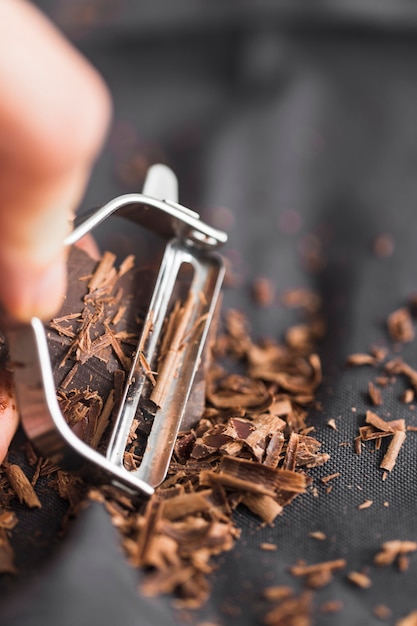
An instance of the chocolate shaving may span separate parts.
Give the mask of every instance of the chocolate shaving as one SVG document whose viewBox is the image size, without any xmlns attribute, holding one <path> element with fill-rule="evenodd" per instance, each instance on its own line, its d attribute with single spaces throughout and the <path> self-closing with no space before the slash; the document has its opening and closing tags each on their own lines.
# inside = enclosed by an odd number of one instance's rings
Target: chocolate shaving
<svg viewBox="0 0 417 626">
<path fill-rule="evenodd" d="M 313 597 L 310 591 L 303 591 L 298 597 L 286 596 L 284 595 L 277 606 L 269 610 L 264 617 L 264 623 L 273 626 L 298 626 L 309 626 L 312 622 L 312 603 Z"/>
<path fill-rule="evenodd" d="M 273 496 L 265 495 L 261 495 L 250 493 L 246 493 L 240 502 L 249 509 L 253 513 L 258 516 L 261 520 L 267 524 L 272 524 L 278 515 L 281 515 L 285 507 L 279 503 Z"/>
<path fill-rule="evenodd" d="M 294 471 L 296 467 L 297 454 L 298 450 L 299 442 L 299 434 L 294 432 L 290 434 L 290 438 L 287 444 L 286 452 L 283 464 L 283 468 L 285 469 Z"/>
<path fill-rule="evenodd" d="M 17 572 L 14 562 L 14 553 L 5 529 L 0 527 L 0 574 L 16 574 Z"/>
<path fill-rule="evenodd" d="M 384 457 L 380 464 L 380 467 L 385 470 L 391 472 L 395 465 L 397 460 L 398 455 L 406 437 L 406 432 L 403 430 L 395 432 L 389 445 L 387 452 Z"/>
<path fill-rule="evenodd" d="M 168 379 L 172 378 L 176 373 L 186 337 L 186 330 L 192 316 L 194 307 L 194 293 L 190 290 L 188 297 L 183 307 L 178 308 L 171 316 L 169 329 L 166 331 L 164 339 L 165 343 L 161 348 L 161 353 L 164 359 L 159 363 L 157 381 L 149 398 L 158 406 L 163 406 Z"/>
<path fill-rule="evenodd" d="M 306 476 L 303 474 L 288 470 L 279 468 L 272 468 L 256 462 L 230 457 L 222 457 L 219 467 L 219 474 L 223 476 L 228 476 L 235 477 L 239 480 L 249 482 L 252 488 L 255 485 L 262 486 L 273 491 L 276 490 L 300 493 L 304 493 L 307 485 Z"/>
<path fill-rule="evenodd" d="M 307 534 L 311 537 L 317 540 L 322 541 L 326 540 L 327 538 L 327 536 L 321 531 L 313 531 Z"/>
<path fill-rule="evenodd" d="M 404 420 L 396 420 L 389 422 L 387 422 L 371 411 L 367 411 L 366 416 L 366 422 L 371 425 L 375 428 L 380 430 L 391 434 L 399 430 L 405 430 L 405 424 Z"/>
<path fill-rule="evenodd" d="M 374 563 L 381 567 L 386 567 L 391 565 L 396 561 L 405 556 L 417 550 L 417 542 L 411 541 L 392 540 L 383 543 L 380 551 L 374 556 Z"/>
<path fill-rule="evenodd" d="M 343 608 L 344 606 L 342 601 L 338 600 L 330 600 L 328 601 L 323 603 L 320 607 L 320 611 L 323 613 L 327 614 L 331 614 L 340 612 Z"/>
<path fill-rule="evenodd" d="M 371 587 L 372 583 L 371 579 L 366 574 L 359 572 L 353 571 L 346 574 L 349 581 L 358 587 L 365 589 Z"/>
<path fill-rule="evenodd" d="M 386 605 L 380 604 L 378 605 L 377 605 L 373 608 L 373 612 L 379 619 L 384 620 L 388 619 L 392 616 L 392 612 Z"/>
<path fill-rule="evenodd" d="M 282 296 L 282 302 L 286 307 L 293 308 L 301 308 L 312 314 L 317 313 L 321 308 L 322 302 L 319 294 L 307 288 L 301 288 L 297 289 L 291 289 L 286 291 Z"/>
<path fill-rule="evenodd" d="M 382 404 L 382 394 L 380 389 L 378 388 L 370 381 L 368 384 L 368 392 L 371 402 L 374 406 L 378 406 Z"/>
<path fill-rule="evenodd" d="M 315 589 L 323 587 L 329 583 L 330 583 L 333 577 L 333 573 L 338 570 L 346 567 L 346 563 L 345 559 L 338 559 L 331 561 L 327 561 L 309 565 L 302 563 L 292 566 L 290 569 L 291 574 L 298 577 L 303 577 L 308 587 Z"/>
<path fill-rule="evenodd" d="M 41 503 L 30 482 L 22 470 L 18 465 L 14 464 L 3 463 L 3 467 L 13 489 L 20 502 L 22 502 L 30 508 L 41 508 Z"/>
<path fill-rule="evenodd" d="M 400 358 L 396 358 L 386 363 L 385 368 L 388 374 L 401 374 L 405 376 L 409 381 L 416 392 L 417 390 L 417 371 L 414 369 Z"/>
<path fill-rule="evenodd" d="M 260 366 L 253 363 L 250 369 L 251 376 L 267 381 L 276 383 L 283 389 L 292 393 L 308 394 L 314 392 L 322 380 L 321 366 L 319 356 L 315 354 L 311 354 L 301 363 L 297 364 L 297 370 L 292 373 L 288 373 L 282 370 L 282 365 L 279 359 L 276 361 L 272 360 Z"/>
<path fill-rule="evenodd" d="M 406 389 L 403 393 L 401 397 L 401 401 L 405 403 L 405 404 L 409 404 L 414 401 L 415 397 L 415 391 L 412 389 Z"/>
<path fill-rule="evenodd" d="M 361 510 L 367 509 L 368 508 L 373 505 L 373 501 L 371 500 L 365 500 L 365 501 L 358 505 L 358 509 Z"/>
<path fill-rule="evenodd" d="M 207 399 L 217 408 L 241 407 L 244 408 L 266 408 L 271 403 L 272 399 L 268 389 L 262 381 L 253 379 L 238 375 L 233 374 L 221 379 L 217 379 L 216 384 L 208 385 L 207 392 Z"/>
<path fill-rule="evenodd" d="M 389 334 L 392 339 L 403 343 L 413 341 L 415 334 L 411 315 L 408 308 L 403 307 L 390 314 L 387 321 Z"/>
<path fill-rule="evenodd" d="M 348 356 L 347 361 L 347 366 L 357 366 L 368 365 L 375 366 L 377 363 L 377 359 L 373 356 L 369 354 L 363 353 L 355 353 Z"/>
<path fill-rule="evenodd" d="M 392 437 L 387 450 L 380 464 L 380 468 L 389 473 L 394 467 L 400 450 L 406 438 L 406 428 L 404 419 L 385 421 L 372 411 L 367 411 L 366 418 L 367 426 L 361 426 L 359 429 L 359 436 L 355 440 L 355 446 L 357 454 L 361 454 L 361 441 L 376 440 L 376 449 L 379 449 L 382 438 L 388 437 Z M 382 476 L 385 480 L 386 475 Z"/>
</svg>

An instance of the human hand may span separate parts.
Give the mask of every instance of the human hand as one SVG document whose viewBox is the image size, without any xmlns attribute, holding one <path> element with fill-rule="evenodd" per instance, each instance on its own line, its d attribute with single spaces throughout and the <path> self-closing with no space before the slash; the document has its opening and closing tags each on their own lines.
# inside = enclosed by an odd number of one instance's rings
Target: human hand
<svg viewBox="0 0 417 626">
<path fill-rule="evenodd" d="M 108 91 L 99 75 L 38 10 L 23 0 L 0 0 L 0 82 L 2 89 L 0 97 L 0 302 L 4 315 L 12 320 L 25 322 L 34 316 L 48 319 L 59 309 L 66 289 L 66 255 L 63 242 L 71 227 L 72 215 L 82 196 L 94 161 L 102 145 L 109 121 L 111 106 Z M 9 373 L 0 369 L 0 461 L 4 458 L 18 421 Z"/>
</svg>

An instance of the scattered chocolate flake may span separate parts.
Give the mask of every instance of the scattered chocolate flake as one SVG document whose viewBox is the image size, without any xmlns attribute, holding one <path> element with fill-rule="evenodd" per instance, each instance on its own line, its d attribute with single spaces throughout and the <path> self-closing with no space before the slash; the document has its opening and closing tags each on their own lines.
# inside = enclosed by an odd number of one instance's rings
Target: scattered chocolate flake
<svg viewBox="0 0 417 626">
<path fill-rule="evenodd" d="M 293 596 L 294 592 L 291 587 L 280 585 L 276 585 L 278 586 L 273 586 L 265 588 L 262 595 L 266 599 L 272 601 L 278 601 Z"/>
<path fill-rule="evenodd" d="M 371 347 L 370 352 L 376 359 L 378 362 L 382 362 L 387 356 L 389 351 L 387 347 L 385 346 L 381 346 L 377 345 Z M 382 381 L 382 384 L 384 384 L 384 381 Z"/>
<path fill-rule="evenodd" d="M 289 327 L 285 334 L 285 343 L 291 348 L 298 351 L 305 352 L 312 349 L 319 339 L 323 338 L 325 331 L 324 325 L 317 323 L 299 324 Z"/>
<path fill-rule="evenodd" d="M 308 533 L 308 536 L 317 540 L 322 541 L 326 540 L 327 538 L 326 534 L 324 532 L 320 531 L 312 531 Z"/>
<path fill-rule="evenodd" d="M 266 551 L 273 551 L 277 550 L 277 545 L 273 543 L 265 542 L 264 542 L 260 544 L 260 549 Z"/>
<path fill-rule="evenodd" d="M 391 434 L 399 430 L 405 430 L 405 425 L 404 420 L 398 420 L 387 422 L 371 411 L 366 411 L 366 423 L 370 424 L 377 429 Z"/>
<path fill-rule="evenodd" d="M 12 530 L 16 525 L 18 520 L 17 519 L 16 514 L 12 511 L 8 509 L 4 509 L 0 508 L 0 529 L 7 530 Z"/>
<path fill-rule="evenodd" d="M 252 296 L 256 304 L 262 307 L 269 307 L 273 303 L 275 296 L 275 286 L 272 281 L 268 278 L 264 277 L 258 277 L 253 280 L 252 287 Z"/>
<path fill-rule="evenodd" d="M 405 307 L 398 309 L 389 315 L 387 322 L 389 335 L 394 341 L 398 341 L 402 343 L 409 342 L 414 339 L 415 333 L 412 318 L 409 309 Z"/>
<path fill-rule="evenodd" d="M 400 554 L 398 557 L 397 561 L 398 569 L 400 572 L 404 572 L 408 570 L 409 566 L 409 559 L 408 555 L 404 554 Z"/>
<path fill-rule="evenodd" d="M 298 597 L 294 596 L 285 597 L 279 601 L 278 605 L 267 612 L 263 619 L 263 623 L 274 626 L 295 626 L 299 625 L 308 626 L 312 623 L 312 614 L 313 610 L 312 603 L 313 597 L 310 591 L 303 591 Z"/>
<path fill-rule="evenodd" d="M 375 383 L 377 384 L 381 387 L 385 387 L 389 384 L 390 380 L 390 378 L 386 376 L 377 376 L 375 379 Z"/>
<path fill-rule="evenodd" d="M 389 472 L 391 472 L 395 465 L 397 460 L 398 455 L 406 437 L 405 431 L 402 430 L 395 432 L 389 445 L 387 452 L 384 457 L 380 464 L 381 468 Z"/>
<path fill-rule="evenodd" d="M 409 365 L 403 361 L 399 356 L 389 361 L 385 364 L 385 368 L 386 372 L 390 375 L 394 374 L 400 374 L 404 375 L 415 390 L 417 390 L 417 371 Z"/>
<path fill-rule="evenodd" d="M 323 613 L 327 614 L 331 614 L 340 612 L 343 608 L 343 602 L 339 600 L 329 600 L 321 605 L 319 610 Z"/>
<path fill-rule="evenodd" d="M 11 486 L 19 500 L 25 504 L 30 508 L 41 508 L 41 503 L 30 482 L 19 465 L 13 464 L 3 463 L 3 467 Z"/>
<path fill-rule="evenodd" d="M 380 604 L 375 606 L 374 605 L 373 611 L 374 615 L 379 618 L 379 619 L 384 620 L 390 619 L 392 615 L 392 611 L 386 605 Z"/>
<path fill-rule="evenodd" d="M 334 473 L 321 478 L 321 482 L 324 484 L 326 484 L 338 477 L 340 476 L 340 472 L 336 472 Z"/>
<path fill-rule="evenodd" d="M 345 559 L 338 559 L 330 561 L 326 561 L 310 565 L 302 563 L 295 565 L 290 568 L 290 573 L 298 577 L 303 577 L 307 586 L 312 589 L 315 589 L 323 587 L 331 582 L 333 578 L 333 573 L 338 570 L 346 568 L 346 563 Z"/>
<path fill-rule="evenodd" d="M 404 420 L 393 420 L 390 422 L 386 422 L 387 426 L 386 428 L 378 430 L 376 427 L 370 425 L 368 426 L 361 426 L 359 429 L 360 438 L 364 441 L 379 439 L 391 436 L 395 433 L 394 426 L 399 426 L 402 431 L 401 424 L 404 425 Z"/>
<path fill-rule="evenodd" d="M 414 401 L 415 397 L 415 392 L 414 390 L 409 388 L 405 390 L 401 396 L 400 400 L 406 404 L 409 404 Z"/>
<path fill-rule="evenodd" d="M 391 472 L 394 467 L 400 450 L 406 437 L 406 428 L 404 419 L 385 421 L 372 411 L 367 411 L 366 416 L 366 421 L 367 425 L 359 427 L 359 435 L 355 440 L 355 448 L 357 453 L 361 454 L 361 441 L 376 440 L 376 449 L 379 449 L 381 439 L 385 437 L 392 437 L 387 450 L 379 466 L 386 471 L 382 478 L 385 480 L 387 472 Z"/>
<path fill-rule="evenodd" d="M 180 434 L 166 480 L 157 491 L 144 515 L 135 512 L 111 513 L 124 537 L 123 542 L 132 564 L 147 571 L 143 591 L 150 595 L 173 592 L 186 607 L 200 606 L 206 599 L 209 591 L 207 575 L 214 566 L 210 561 L 213 555 L 231 548 L 240 534 L 232 519 L 232 510 L 240 504 L 248 508 L 265 523 L 271 524 L 292 500 L 306 491 L 310 479 L 299 468 L 309 468 L 325 462 L 330 457 L 320 451 L 320 442 L 305 433 L 307 412 L 302 405 L 311 403 L 321 376 L 318 357 L 272 343 L 256 345 L 249 335 L 247 322 L 241 314 L 234 311 L 226 313 L 225 332 L 215 343 L 213 351 L 221 357 L 225 355 L 248 365 L 246 374 L 229 374 L 214 363 L 206 375 L 207 404 L 197 425 L 191 430 Z M 289 376 L 278 384 L 269 380 L 271 371 Z M 263 367 L 265 360 L 268 366 L 265 377 Z M 259 367 L 259 376 L 253 372 Z M 135 538 L 139 533 L 139 544 Z"/>
<path fill-rule="evenodd" d="M 348 366 L 357 366 L 368 365 L 375 366 L 377 363 L 377 359 L 373 356 L 369 354 L 363 353 L 356 353 L 349 355 L 346 362 Z"/>
<path fill-rule="evenodd" d="M 372 582 L 368 575 L 361 572 L 352 571 L 347 574 L 347 579 L 352 583 L 358 587 L 366 589 L 372 586 Z"/>
<path fill-rule="evenodd" d="M 368 387 L 368 392 L 371 403 L 375 406 L 378 406 L 382 404 L 382 395 L 381 390 L 377 387 L 370 381 L 369 380 Z"/>
<path fill-rule="evenodd" d="M 327 425 L 334 430 L 337 430 L 337 427 L 336 422 L 334 418 L 332 418 L 327 421 Z"/>
<path fill-rule="evenodd" d="M 381 550 L 374 556 L 374 563 L 381 567 L 386 567 L 393 564 L 396 560 L 400 570 L 405 566 L 401 563 L 404 557 L 417 550 L 417 542 L 411 541 L 392 540 L 383 543 Z"/>
<path fill-rule="evenodd" d="M 16 574 L 17 572 L 14 562 L 14 554 L 13 549 L 8 538 L 6 529 L 0 527 L 0 574 Z"/>
<path fill-rule="evenodd" d="M 281 300 L 284 306 L 291 308 L 300 308 L 305 309 L 308 313 L 313 314 L 317 313 L 322 308 L 322 301 L 320 296 L 318 293 L 307 288 L 300 288 L 288 290 L 282 295 Z"/>
<path fill-rule="evenodd" d="M 367 509 L 373 505 L 373 500 L 365 500 L 365 501 L 358 505 L 358 509 L 361 510 Z"/>
<path fill-rule="evenodd" d="M 277 516 L 281 514 L 284 508 L 283 504 L 288 504 L 291 498 L 287 498 L 287 501 L 282 504 L 279 503 L 276 498 L 268 495 L 262 495 L 247 493 L 241 498 L 241 504 L 245 506 L 262 520 L 266 524 L 272 525 Z"/>
<path fill-rule="evenodd" d="M 296 497 L 302 497 L 311 483 L 307 470 L 327 462 L 329 456 L 307 426 L 308 408 L 316 405 L 316 391 L 322 380 L 320 357 L 314 352 L 314 344 L 323 335 L 324 325 L 318 318 L 292 328 L 283 344 L 272 341 L 255 342 L 250 335 L 248 320 L 236 310 L 225 313 L 224 329 L 214 342 L 213 351 L 221 365 L 209 359 L 200 384 L 199 401 L 192 404 L 193 422 L 180 433 L 166 479 L 147 503 L 145 510 L 127 495 L 108 485 L 89 490 L 88 498 L 102 503 L 121 535 L 123 547 L 132 566 L 144 570 L 142 593 L 152 596 L 164 593 L 175 593 L 177 606 L 196 609 L 206 601 L 210 592 L 209 575 L 216 566 L 213 557 L 233 548 L 240 535 L 233 512 L 238 505 L 248 507 L 264 524 L 271 524 Z M 47 329 L 60 407 L 74 433 L 95 448 L 103 447 L 108 431 L 120 405 L 126 377 L 138 340 L 151 286 L 146 273 L 135 270 L 132 256 L 116 268 L 114 255 L 106 252 L 98 264 L 81 251 L 70 250 L 69 278 L 75 292 L 68 297 L 63 309 Z M 125 457 L 127 466 L 134 469 L 141 461 L 140 441 L 164 396 L 164 381 L 170 375 L 187 337 L 179 330 L 195 305 L 191 298 L 173 308 L 168 318 L 164 341 L 170 344 L 162 346 L 158 372 L 151 372 L 148 363 L 140 362 L 154 394 L 140 405 L 140 414 L 132 426 Z M 70 504 L 68 516 L 75 514 L 86 495 L 87 487 L 79 477 L 67 473 L 41 458 L 28 444 L 26 454 L 33 471 L 33 484 L 42 476 Z M 274 608 L 265 623 L 277 623 L 272 615 L 310 616 L 311 594 L 305 593 L 298 598 L 275 595 L 275 600 L 291 600 L 291 605 Z M 292 306 L 299 306 L 315 315 L 320 305 L 320 298 L 307 290 L 292 298 Z M 0 533 L 8 533 L 15 522 L 14 516 L 0 515 Z M 10 489 L 7 484 L 5 503 L 16 494 L 23 498 L 21 487 Z M 32 485 L 28 482 L 31 496 L 25 495 L 27 506 L 38 506 Z M 320 572 L 308 579 L 319 587 Z M 264 543 L 260 549 L 276 549 L 275 544 Z M 224 361 L 231 362 L 231 371 L 225 370 Z M 13 571 L 12 558 L 5 568 Z M 0 535 L 0 566 L 3 547 Z"/>
</svg>

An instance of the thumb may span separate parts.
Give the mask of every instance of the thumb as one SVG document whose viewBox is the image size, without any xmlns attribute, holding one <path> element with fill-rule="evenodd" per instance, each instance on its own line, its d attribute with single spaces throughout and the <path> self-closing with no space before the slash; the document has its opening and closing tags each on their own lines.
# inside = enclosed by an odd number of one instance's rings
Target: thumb
<svg viewBox="0 0 417 626">
<path fill-rule="evenodd" d="M 73 212 L 83 195 L 90 172 L 104 139 L 110 116 L 110 99 L 106 87 L 97 73 L 37 9 L 22 0 L 0 0 L 0 83 L 2 87 L 0 98 L 0 301 L 8 316 L 26 322 L 33 316 L 50 318 L 60 305 L 65 291 L 65 261 L 64 238 L 70 229 Z"/>
</svg>

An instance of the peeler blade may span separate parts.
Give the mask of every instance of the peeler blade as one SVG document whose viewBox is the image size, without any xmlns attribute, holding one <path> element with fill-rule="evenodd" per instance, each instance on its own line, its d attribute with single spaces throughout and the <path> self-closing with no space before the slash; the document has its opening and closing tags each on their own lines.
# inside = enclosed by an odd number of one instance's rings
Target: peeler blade
<svg viewBox="0 0 417 626">
<path fill-rule="evenodd" d="M 5 329 L 14 373 L 17 399 L 23 427 L 41 454 L 50 458 L 64 469 L 82 471 L 92 483 L 108 482 L 141 497 L 149 497 L 166 476 L 174 445 L 187 405 L 195 376 L 200 363 L 224 276 L 223 261 L 216 251 L 227 239 L 227 234 L 204 223 L 196 212 L 178 204 L 178 184 L 174 173 L 166 166 L 158 164 L 150 168 L 142 193 L 122 195 L 78 221 L 65 243 L 70 246 L 110 216 L 115 213 L 164 237 L 167 242 L 151 300 L 138 342 L 105 455 L 99 453 L 76 436 L 67 424 L 57 401 L 51 362 L 44 325 L 38 318 L 33 318 L 30 324 Z M 124 455 L 133 420 L 140 415 L 144 404 L 153 407 L 150 430 L 139 466 L 131 472 L 124 465 Z"/>
</svg>

